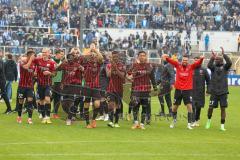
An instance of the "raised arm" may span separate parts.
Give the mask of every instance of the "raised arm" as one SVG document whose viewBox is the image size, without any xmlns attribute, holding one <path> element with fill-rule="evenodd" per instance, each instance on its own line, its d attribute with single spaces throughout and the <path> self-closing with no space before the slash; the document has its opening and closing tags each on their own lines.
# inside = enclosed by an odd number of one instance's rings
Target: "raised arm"
<svg viewBox="0 0 240 160">
<path fill-rule="evenodd" d="M 209 93 L 210 77 L 210 76 L 207 70 L 208 69 L 204 69 L 205 83 L 206 81 L 207 89 L 207 93 Z"/>
<path fill-rule="evenodd" d="M 204 59 L 204 56 L 200 56 L 200 59 L 192 64 L 191 67 L 194 69 L 200 66 L 201 66 L 202 63 Z"/>
<path fill-rule="evenodd" d="M 214 62 L 216 55 L 212 50 L 212 58 L 211 56 L 210 60 L 208 64 L 208 68 L 212 71 L 214 70 Z"/>
<path fill-rule="evenodd" d="M 224 66 L 225 70 L 229 70 L 230 69 L 232 65 L 232 61 L 231 60 L 224 52 L 224 50 L 222 46 L 221 48 L 223 57 L 226 62 L 226 64 Z"/>
<path fill-rule="evenodd" d="M 163 60 L 166 61 L 172 65 L 176 68 L 179 64 L 178 62 L 173 60 L 174 59 L 168 58 L 170 57 L 166 54 L 163 54 L 162 57 Z"/>
<path fill-rule="evenodd" d="M 172 65 L 176 68 L 179 64 L 178 62 L 168 57 L 167 56 L 166 61 Z"/>
<path fill-rule="evenodd" d="M 94 52 L 97 59 L 100 64 L 104 63 L 103 62 L 103 57 L 100 51 L 96 49 L 93 49 L 93 53 Z"/>
<path fill-rule="evenodd" d="M 117 67 L 115 67 L 116 73 L 120 78 L 125 79 L 126 71 L 126 69 L 123 65 L 123 68 L 121 70 Z"/>
<path fill-rule="evenodd" d="M 228 56 L 224 54 L 223 57 L 225 59 L 226 63 L 224 66 L 225 70 L 229 70 L 230 69 L 232 65 L 232 61 L 231 60 Z"/>
<path fill-rule="evenodd" d="M 150 74 L 150 79 L 154 90 L 157 90 L 157 85 L 155 77 L 155 72 L 153 68 Z"/>
<path fill-rule="evenodd" d="M 174 85 L 175 81 L 175 77 L 174 68 L 173 67 L 169 65 L 167 68 L 170 75 L 170 84 L 173 85 Z"/>
<path fill-rule="evenodd" d="M 29 69 L 30 66 L 34 60 L 35 56 L 36 55 L 32 55 L 28 61 L 28 62 L 24 64 L 23 60 L 20 60 L 20 66 L 21 64 L 23 68 L 25 69 Z M 23 64 L 24 65 L 22 65 L 22 64 Z"/>
</svg>

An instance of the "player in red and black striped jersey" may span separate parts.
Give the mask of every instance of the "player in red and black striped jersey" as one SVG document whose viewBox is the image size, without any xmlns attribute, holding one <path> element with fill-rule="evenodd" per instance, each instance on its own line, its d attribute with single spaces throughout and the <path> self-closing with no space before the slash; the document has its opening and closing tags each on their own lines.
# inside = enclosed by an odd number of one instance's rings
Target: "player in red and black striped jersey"
<svg viewBox="0 0 240 160">
<path fill-rule="evenodd" d="M 52 83 L 52 77 L 54 74 L 56 63 L 52 60 L 50 58 L 50 51 L 48 48 L 44 48 L 42 51 L 42 57 L 38 58 L 35 58 L 33 62 L 34 62 L 37 68 L 37 77 L 38 89 L 38 93 L 40 101 L 40 104 L 39 109 L 41 110 L 43 119 L 42 118 L 42 123 L 47 124 L 48 124 L 52 123 L 50 119 L 51 104 L 50 95 L 51 97 L 51 92 L 50 87 Z"/>
<path fill-rule="evenodd" d="M 96 126 L 96 120 L 95 120 L 98 114 L 100 105 L 100 97 L 101 99 L 100 90 L 100 82 L 99 84 L 100 77 L 100 73 L 101 65 L 103 62 L 103 57 L 96 47 L 95 43 L 91 43 L 89 51 L 83 54 L 83 58 L 80 61 L 84 68 L 84 78 L 85 84 L 84 89 L 85 87 L 84 96 L 86 97 L 85 100 L 84 108 L 85 118 L 87 126 L 87 128 L 95 128 Z M 89 122 L 89 110 L 90 102 L 92 101 L 94 106 L 92 107 L 94 108 L 93 113 L 93 120 L 91 124 L 91 126 Z"/>
<path fill-rule="evenodd" d="M 132 128 L 133 129 L 139 128 L 144 129 L 145 129 L 144 124 L 146 118 L 146 114 L 150 112 L 150 98 L 151 86 L 152 84 L 155 91 L 157 89 L 156 84 L 154 76 L 153 68 L 151 64 L 147 62 L 147 57 L 146 52 L 142 51 L 141 50 L 138 54 L 138 63 L 134 63 L 131 69 L 130 70 L 129 74 L 131 74 L 132 84 L 132 96 L 131 96 L 134 100 L 133 106 L 134 106 L 133 110 L 134 124 Z M 138 114 L 140 105 L 142 105 L 142 109 L 141 122 L 139 126 L 138 119 Z"/>
<path fill-rule="evenodd" d="M 65 106 L 63 105 L 64 110 L 68 113 L 68 117 L 66 123 L 66 125 L 71 125 L 72 119 L 77 110 L 77 107 L 80 102 L 83 98 L 82 97 L 82 85 L 81 87 L 82 81 L 82 77 L 84 69 L 78 62 L 74 61 L 74 55 L 71 53 L 67 55 L 67 61 L 61 64 L 58 68 L 58 70 L 62 70 L 63 72 L 63 76 L 61 84 L 61 85 L 63 89 L 62 93 L 66 96 L 63 96 L 63 100 L 70 99 L 75 102 L 74 103 L 73 106 Z"/>
<path fill-rule="evenodd" d="M 110 121 L 108 124 L 109 127 L 120 127 L 118 124 L 120 110 L 121 108 L 121 104 L 123 93 L 123 84 L 125 83 L 126 67 L 120 62 L 119 58 L 119 54 L 117 51 L 113 51 L 115 52 L 112 52 L 112 59 L 110 63 L 110 64 L 107 65 L 106 69 L 107 75 L 109 78 L 109 83 L 107 88 L 108 96 L 109 104 L 108 102 L 109 112 L 109 117 Z M 113 118 L 115 114 L 115 125 L 113 122 Z"/>
<path fill-rule="evenodd" d="M 33 89 L 34 85 L 33 80 L 35 69 L 35 65 L 33 62 L 33 61 L 35 57 L 35 52 L 33 51 L 28 51 L 26 55 L 27 56 L 26 59 L 20 59 L 20 77 L 18 89 L 17 93 L 18 105 L 18 114 L 17 121 L 18 123 L 22 123 L 22 117 L 21 119 L 22 114 L 22 110 L 25 97 L 26 99 L 26 106 L 28 114 L 28 121 L 26 121 L 30 124 L 32 124 L 33 103 L 34 92 Z"/>
</svg>

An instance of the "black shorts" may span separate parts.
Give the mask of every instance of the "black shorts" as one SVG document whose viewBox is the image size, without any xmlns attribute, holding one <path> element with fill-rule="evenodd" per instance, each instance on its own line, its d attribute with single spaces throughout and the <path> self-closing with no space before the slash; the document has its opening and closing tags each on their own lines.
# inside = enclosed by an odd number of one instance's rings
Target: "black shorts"
<svg viewBox="0 0 240 160">
<path fill-rule="evenodd" d="M 217 108 L 218 106 L 219 101 L 220 103 L 220 107 L 223 108 L 227 108 L 228 106 L 228 95 L 226 94 L 222 94 L 224 95 L 212 95 L 210 96 L 210 100 L 209 107 L 212 108 Z"/>
<path fill-rule="evenodd" d="M 42 86 L 38 85 L 38 90 L 37 88 L 38 95 L 40 100 L 44 100 L 46 96 L 47 97 L 51 97 L 52 93 L 51 95 L 51 91 L 50 86 Z"/>
<path fill-rule="evenodd" d="M 34 92 L 32 88 L 30 88 L 18 87 L 17 94 L 17 98 L 20 99 L 29 98 L 33 98 L 34 96 Z"/>
<path fill-rule="evenodd" d="M 205 104 L 203 100 L 193 100 L 192 105 L 192 107 L 199 108 L 203 108 Z"/>
<path fill-rule="evenodd" d="M 93 102 L 97 100 L 100 100 L 101 98 L 100 90 L 101 91 L 99 88 L 92 88 L 94 89 L 90 88 L 84 88 L 83 91 L 83 95 L 85 98 L 84 102 L 86 103 L 90 103 L 91 101 Z"/>
<path fill-rule="evenodd" d="M 122 98 L 122 94 L 121 94 L 114 92 L 109 92 L 111 93 L 107 93 L 107 101 L 111 102 L 115 102 L 117 105 L 121 105 Z"/>
<path fill-rule="evenodd" d="M 193 103 L 192 102 L 192 94 L 191 90 L 180 90 L 176 89 L 175 91 L 174 98 L 174 103 L 172 104 L 177 105 L 181 105 L 181 104 L 182 99 L 185 105 Z"/>
<path fill-rule="evenodd" d="M 144 107 L 150 105 L 151 99 L 149 92 L 132 92 L 131 97 L 131 104 L 134 106 L 142 105 Z"/>
</svg>

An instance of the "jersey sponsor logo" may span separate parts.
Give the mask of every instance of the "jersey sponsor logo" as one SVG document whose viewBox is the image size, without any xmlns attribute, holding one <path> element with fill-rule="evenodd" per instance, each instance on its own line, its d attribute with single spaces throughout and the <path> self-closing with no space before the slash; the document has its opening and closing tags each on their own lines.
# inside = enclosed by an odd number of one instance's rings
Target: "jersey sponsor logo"
<svg viewBox="0 0 240 160">
<path fill-rule="evenodd" d="M 30 73 L 34 72 L 34 70 L 32 69 L 28 69 L 29 74 Z"/>
<path fill-rule="evenodd" d="M 185 72 L 181 73 L 180 72 L 180 76 L 186 77 L 189 76 L 189 73 Z"/>
<path fill-rule="evenodd" d="M 41 71 L 49 71 L 49 68 L 47 67 L 40 66 L 39 69 L 40 67 Z"/>
</svg>

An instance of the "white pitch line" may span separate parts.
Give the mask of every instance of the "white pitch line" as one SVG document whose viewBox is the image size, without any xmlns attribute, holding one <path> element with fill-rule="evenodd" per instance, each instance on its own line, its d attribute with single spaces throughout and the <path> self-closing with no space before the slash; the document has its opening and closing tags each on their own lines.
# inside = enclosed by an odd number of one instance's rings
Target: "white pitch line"
<svg viewBox="0 0 240 160">
<path fill-rule="evenodd" d="M 39 156 L 42 157 L 61 156 L 98 156 L 96 157 L 102 156 L 106 157 L 107 156 L 130 156 L 141 157 L 146 156 L 146 157 L 165 156 L 187 157 L 207 157 L 240 157 L 240 154 L 211 154 L 193 153 L 181 153 L 177 154 L 163 153 L 145 153 L 139 152 L 141 153 L 76 153 L 78 154 L 72 153 L 55 153 L 51 154 L 47 153 L 35 153 L 17 154 L 12 153 L 10 154 L 0 154 L 0 157 L 20 156 L 24 156 L 39 157 Z"/>
<path fill-rule="evenodd" d="M 226 142 L 222 141 L 206 142 L 199 142 L 191 141 L 193 142 L 188 142 L 180 141 L 182 142 L 177 141 L 171 142 L 165 142 L 157 140 L 158 141 L 151 140 L 153 141 L 141 141 L 137 140 L 133 141 L 119 141 L 115 140 L 111 141 L 107 140 L 106 141 L 102 140 L 103 141 L 51 141 L 27 142 L 4 142 L 0 143 L 0 146 L 11 145 L 26 145 L 43 144 L 73 144 L 90 143 L 117 143 L 126 143 L 130 144 L 130 143 L 134 144 L 149 143 L 166 144 L 193 144 L 197 143 L 204 144 L 240 144 L 239 142 Z"/>
</svg>

